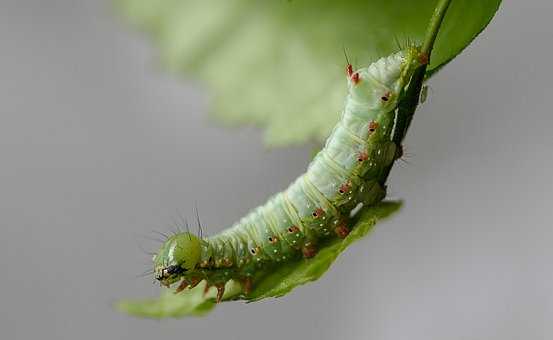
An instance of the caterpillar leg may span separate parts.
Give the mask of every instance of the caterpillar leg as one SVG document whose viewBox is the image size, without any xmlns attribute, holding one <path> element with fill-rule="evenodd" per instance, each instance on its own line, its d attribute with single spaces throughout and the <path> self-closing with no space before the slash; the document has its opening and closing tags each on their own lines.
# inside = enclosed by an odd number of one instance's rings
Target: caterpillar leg
<svg viewBox="0 0 553 340">
<path fill-rule="evenodd" d="M 212 286 L 208 283 L 210 282 L 206 282 L 206 285 L 205 285 L 203 294 L 205 298 L 205 294 L 206 296 Z"/>
<path fill-rule="evenodd" d="M 306 242 L 302 248 L 302 253 L 304 258 L 311 258 L 315 256 L 317 254 L 318 250 L 318 249 L 315 243 L 311 242 Z"/>
<path fill-rule="evenodd" d="M 250 294 L 252 290 L 253 282 L 251 277 L 247 277 L 242 280 L 243 291 L 245 295 L 249 295 Z"/>
<path fill-rule="evenodd" d="M 350 231 L 350 230 L 346 222 L 344 221 L 338 224 L 334 230 L 334 231 L 339 238 L 343 239 L 349 235 Z"/>
<path fill-rule="evenodd" d="M 184 289 L 189 288 L 191 289 L 197 286 L 201 281 L 201 279 L 197 278 L 192 278 L 191 280 L 185 279 L 182 280 L 182 281 L 176 289 L 175 294 L 177 294 L 183 291 Z"/>
<path fill-rule="evenodd" d="M 217 289 L 216 302 L 216 303 L 220 303 L 222 300 L 224 294 L 225 288 L 225 283 L 218 283 L 214 285 L 213 286 L 208 283 L 207 283 L 204 289 L 204 297 L 209 292 L 210 288 L 214 287 Z"/>
<path fill-rule="evenodd" d="M 189 285 L 188 281 L 184 280 L 183 280 L 176 289 L 175 294 L 177 294 L 181 292 L 189 286 Z"/>
<path fill-rule="evenodd" d="M 222 284 L 218 284 L 214 286 L 218 289 L 217 290 L 216 303 L 220 303 L 222 300 L 224 293 L 225 289 L 225 285 L 223 282 Z"/>
</svg>

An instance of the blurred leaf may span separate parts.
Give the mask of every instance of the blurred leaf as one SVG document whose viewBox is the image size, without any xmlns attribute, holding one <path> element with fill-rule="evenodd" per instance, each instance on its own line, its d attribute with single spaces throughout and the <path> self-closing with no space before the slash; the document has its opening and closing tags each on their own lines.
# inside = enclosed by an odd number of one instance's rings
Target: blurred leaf
<svg viewBox="0 0 553 340">
<path fill-rule="evenodd" d="M 324 245 L 319 253 L 311 259 L 304 259 L 281 266 L 256 282 L 254 289 L 246 300 L 255 301 L 265 298 L 283 296 L 296 287 L 317 279 L 323 275 L 338 256 L 342 252 L 352 243 L 366 235 L 378 221 L 396 212 L 400 207 L 402 203 L 389 201 L 364 209 L 350 234 L 344 239 L 331 239 Z M 164 289 L 160 297 L 156 299 L 134 301 L 130 300 L 122 301 L 116 305 L 119 310 L 134 316 L 154 318 L 193 316 L 206 315 L 215 305 L 215 287 L 211 289 L 205 297 L 203 293 L 205 281 L 192 290 L 187 290 L 175 295 L 172 290 Z M 238 299 L 241 289 L 238 283 L 231 281 L 226 284 L 224 301 Z"/>
<path fill-rule="evenodd" d="M 437 0 L 354 0 L 342 1 L 324 0 L 264 1 L 242 0 L 115 0 L 119 9 L 133 24 L 149 34 L 158 46 L 164 63 L 171 70 L 195 75 L 213 91 L 215 101 L 211 110 L 216 117 L 227 123 L 237 124 L 252 123 L 266 127 L 265 141 L 272 146 L 304 142 L 309 139 L 324 141 L 337 120 L 344 100 L 345 90 L 343 46 L 347 49 L 351 61 L 362 67 L 378 56 L 386 55 L 397 49 L 395 40 L 421 42 L 427 25 Z M 428 72 L 432 73 L 460 53 L 488 23 L 496 12 L 501 0 L 454 0 L 449 9 L 435 46 Z"/>
</svg>

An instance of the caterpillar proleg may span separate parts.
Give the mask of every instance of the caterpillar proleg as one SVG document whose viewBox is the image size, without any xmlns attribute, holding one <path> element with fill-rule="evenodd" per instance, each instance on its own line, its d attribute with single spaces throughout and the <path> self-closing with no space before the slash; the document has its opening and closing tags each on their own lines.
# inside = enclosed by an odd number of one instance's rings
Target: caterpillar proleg
<svg viewBox="0 0 553 340">
<path fill-rule="evenodd" d="M 409 47 L 389 56 L 381 58 L 367 67 L 355 70 L 348 64 L 346 68 L 348 83 L 348 92 L 341 118 L 326 142 L 325 146 L 313 159 L 305 173 L 298 178 L 285 190 L 271 197 L 266 204 L 256 208 L 231 227 L 216 235 L 201 239 L 188 232 L 179 233 L 168 238 L 153 258 L 155 278 L 167 287 L 181 281 L 176 291 L 195 286 L 204 279 L 207 283 L 206 287 L 217 286 L 217 301 L 221 300 L 226 282 L 232 279 L 242 283 L 243 294 L 246 298 L 257 279 L 284 262 L 297 260 L 303 257 L 308 259 L 316 255 L 322 239 L 333 237 L 345 238 L 350 231 L 350 212 L 359 205 L 370 206 L 381 201 L 386 195 L 385 182 L 391 166 L 401 153 L 401 147 L 393 142 L 395 115 L 400 96 L 407 85 L 415 69 L 428 61 L 428 57 L 416 47 Z"/>
</svg>

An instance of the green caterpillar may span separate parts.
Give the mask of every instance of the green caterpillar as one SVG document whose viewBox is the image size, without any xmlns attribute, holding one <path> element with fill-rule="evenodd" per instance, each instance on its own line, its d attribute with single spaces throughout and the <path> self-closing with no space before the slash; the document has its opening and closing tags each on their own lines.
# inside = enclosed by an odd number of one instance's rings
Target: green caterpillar
<svg viewBox="0 0 553 340">
<path fill-rule="evenodd" d="M 350 231 L 350 213 L 359 205 L 370 206 L 382 200 L 386 194 L 385 182 L 394 160 L 401 157 L 401 148 L 392 141 L 396 111 L 401 96 L 416 68 L 428 62 L 428 56 L 415 47 L 410 47 L 378 60 L 367 67 L 354 72 L 349 62 L 346 69 L 349 91 L 341 119 L 328 139 L 324 148 L 317 154 L 304 173 L 284 191 L 275 195 L 264 205 L 255 209 L 230 228 L 203 240 L 188 232 L 178 233 L 168 238 L 153 259 L 155 278 L 168 287 L 182 279 L 177 292 L 194 287 L 204 279 L 207 283 L 206 287 L 216 286 L 218 303 L 222 300 L 226 281 L 234 280 L 242 283 L 243 295 L 246 299 L 256 281 L 280 263 L 315 256 L 321 239 L 332 237 L 345 238 Z"/>
</svg>

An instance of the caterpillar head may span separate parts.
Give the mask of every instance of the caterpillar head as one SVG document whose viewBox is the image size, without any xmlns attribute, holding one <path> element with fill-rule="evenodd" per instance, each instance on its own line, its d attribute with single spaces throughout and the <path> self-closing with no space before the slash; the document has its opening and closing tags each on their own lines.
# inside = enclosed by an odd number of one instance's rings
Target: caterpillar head
<svg viewBox="0 0 553 340">
<path fill-rule="evenodd" d="M 200 259 L 201 247 L 201 242 L 199 238 L 188 232 L 182 232 L 174 235 L 168 238 L 163 244 L 156 255 L 153 257 L 154 265 L 154 272 L 155 278 L 163 284 L 167 286 L 175 282 L 186 272 L 195 268 Z"/>
</svg>

